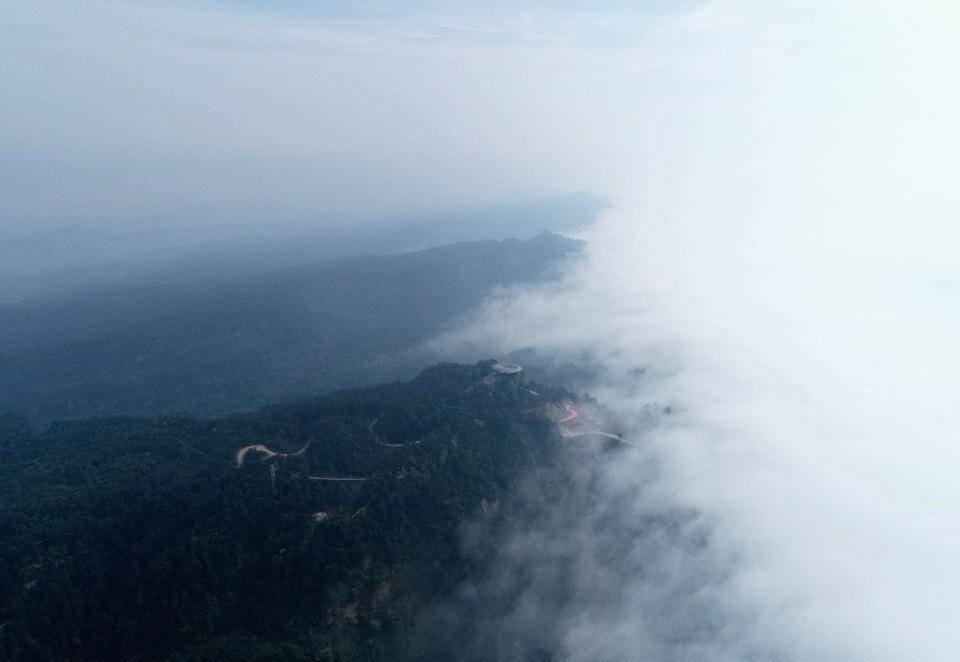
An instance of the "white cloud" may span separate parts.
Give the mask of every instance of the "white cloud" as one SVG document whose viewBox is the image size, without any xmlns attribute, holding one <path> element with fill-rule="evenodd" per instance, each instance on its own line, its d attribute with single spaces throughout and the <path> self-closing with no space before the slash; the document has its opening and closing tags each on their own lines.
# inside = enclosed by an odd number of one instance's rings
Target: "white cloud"
<svg viewBox="0 0 960 662">
<path fill-rule="evenodd" d="M 735 573 L 712 595 L 712 608 L 748 625 L 731 636 L 718 631 L 704 650 L 682 659 L 913 660 L 952 660 L 956 646 L 952 597 L 960 591 L 960 516 L 955 475 L 960 462 L 960 350 L 955 338 L 960 327 L 957 195 L 951 179 L 958 130 L 952 118 L 958 101 L 945 69 L 959 55 L 944 33 L 938 7 L 846 4 L 820 8 L 815 21 L 795 26 L 800 50 L 762 62 L 720 59 L 706 73 L 716 85 L 696 89 L 696 114 L 686 113 L 691 96 L 670 97 L 676 120 L 658 136 L 664 173 L 622 190 L 622 207 L 589 233 L 590 259 L 572 268 L 564 286 L 511 293 L 460 336 L 500 352 L 529 347 L 573 357 L 588 350 L 605 368 L 590 390 L 628 418 L 653 400 L 675 408 L 662 427 L 644 434 L 649 444 L 633 466 L 619 460 L 606 470 L 612 494 L 625 490 L 647 461 L 657 461 L 660 474 L 651 487 L 666 506 L 695 508 L 711 525 L 713 555 L 737 559 Z M 656 642 L 657 633 L 642 630 L 644 607 L 645 578 L 626 565 L 606 569 L 627 584 L 622 613 L 598 622 L 585 616 L 568 641 L 570 660 L 624 659 Z M 745 3 L 714 3 L 680 24 L 710 34 L 749 25 L 735 52 L 772 53 L 766 28 L 784 18 L 782 7 L 744 9 Z M 910 22 L 905 36 L 892 18 L 901 15 Z M 586 560 L 597 551 L 589 538 L 582 552 Z"/>
</svg>

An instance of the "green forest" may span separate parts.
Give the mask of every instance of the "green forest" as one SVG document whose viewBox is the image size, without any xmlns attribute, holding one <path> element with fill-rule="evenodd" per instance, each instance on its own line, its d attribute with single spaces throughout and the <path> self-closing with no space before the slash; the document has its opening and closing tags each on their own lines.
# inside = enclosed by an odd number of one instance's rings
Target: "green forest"
<svg viewBox="0 0 960 662">
<path fill-rule="evenodd" d="M 491 375 L 489 361 L 470 366 L 443 364 L 427 369 L 412 381 L 338 392 L 211 420 L 180 418 L 106 418 L 56 423 L 43 432 L 32 431 L 24 418 L 8 413 L 0 422 L 0 658 L 13 661 L 191 660 L 362 660 L 437 659 L 430 649 L 443 635 L 429 612 L 472 574 L 483 572 L 483 557 L 463 555 L 461 541 L 465 524 L 481 529 L 498 526 L 501 502 L 523 476 L 554 464 L 559 446 L 555 426 L 541 415 L 543 399 L 560 400 L 570 394 Z"/>
</svg>

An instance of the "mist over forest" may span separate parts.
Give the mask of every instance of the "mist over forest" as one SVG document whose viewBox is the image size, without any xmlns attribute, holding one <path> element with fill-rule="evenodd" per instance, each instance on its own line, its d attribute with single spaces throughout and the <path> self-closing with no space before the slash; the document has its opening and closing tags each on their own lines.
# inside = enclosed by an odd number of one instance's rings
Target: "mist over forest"
<svg viewBox="0 0 960 662">
<path fill-rule="evenodd" d="M 954 160 L 960 148 L 956 6 L 939 0 L 694 0 L 437 3 L 121 0 L 0 2 L 0 659 L 18 662 L 139 660 L 268 662 L 426 660 L 485 662 L 952 662 L 955 658 L 958 531 L 960 264 Z"/>
</svg>

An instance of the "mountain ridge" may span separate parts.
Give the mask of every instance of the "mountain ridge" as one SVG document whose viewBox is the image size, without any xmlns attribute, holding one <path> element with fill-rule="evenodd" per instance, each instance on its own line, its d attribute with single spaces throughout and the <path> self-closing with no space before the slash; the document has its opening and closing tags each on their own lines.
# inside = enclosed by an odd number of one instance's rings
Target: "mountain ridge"
<svg viewBox="0 0 960 662">
<path fill-rule="evenodd" d="M 179 286 L 135 281 L 124 286 L 98 289 L 82 297 L 0 307 L 0 408 L 20 410 L 36 422 L 124 413 L 136 415 L 178 414 L 208 416 L 246 409 L 298 395 L 413 376 L 416 368 L 431 361 L 410 354 L 422 342 L 474 306 L 497 287 L 555 277 L 562 262 L 580 253 L 583 243 L 547 232 L 528 240 L 464 242 L 415 252 L 384 256 L 357 256 L 282 269 L 233 283 L 199 281 Z"/>
</svg>

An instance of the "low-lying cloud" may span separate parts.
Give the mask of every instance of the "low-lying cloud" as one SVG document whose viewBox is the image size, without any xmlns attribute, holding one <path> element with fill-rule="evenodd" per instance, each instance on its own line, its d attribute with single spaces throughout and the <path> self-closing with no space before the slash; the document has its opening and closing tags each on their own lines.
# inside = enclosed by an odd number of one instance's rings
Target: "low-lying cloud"
<svg viewBox="0 0 960 662">
<path fill-rule="evenodd" d="M 693 175 L 621 200 L 622 205 L 588 233 L 588 259 L 571 267 L 564 284 L 504 293 L 465 329 L 445 339 L 448 347 L 500 353 L 527 349 L 551 358 L 590 356 L 599 366 L 586 387 L 627 421 L 653 402 L 672 409 L 657 425 L 633 429 L 642 448 L 599 469 L 605 495 L 563 527 L 517 532 L 517 546 L 534 536 L 571 544 L 582 587 L 569 595 L 560 647 L 563 659 L 804 660 L 834 661 L 952 660 L 956 646 L 953 598 L 960 590 L 960 516 L 955 475 L 960 462 L 960 350 L 955 340 L 960 323 L 955 190 L 947 182 L 949 152 L 958 132 L 942 110 L 957 107 L 956 94 L 942 85 L 948 45 L 937 21 L 947 9 L 928 5 L 902 13 L 891 4 L 869 9 L 849 2 L 808 35 L 819 43 L 797 57 L 816 68 L 817 79 L 798 74 L 790 91 L 771 80 L 766 107 L 743 102 L 735 119 L 714 114 Z M 652 550 L 639 511 L 691 513 L 708 534 L 693 566 L 682 536 Z M 674 607 L 676 594 L 703 608 L 714 628 L 671 638 L 645 624 L 663 617 L 679 630 L 692 616 Z M 615 530 L 634 531 L 634 551 L 643 561 L 604 554 Z M 612 611 L 596 600 L 597 575 L 616 588 Z M 745 130 L 743 145 L 725 140 L 723 128 Z M 706 96 L 703 113 L 719 111 L 717 98 Z M 895 15 L 909 22 L 906 34 L 893 30 Z M 506 557 L 501 563 L 531 564 L 530 556 Z M 771 74 L 753 71 L 745 78 L 754 85 Z M 551 557 L 539 544 L 533 556 L 549 564 Z M 676 576 L 655 571 L 672 563 Z"/>
<path fill-rule="evenodd" d="M 733 639 L 721 627 L 699 656 L 687 650 L 678 659 L 948 660 L 951 656 L 954 618 L 948 602 L 960 585 L 954 562 L 958 551 L 955 474 L 960 455 L 956 448 L 958 351 L 952 338 L 957 327 L 956 291 L 923 274 L 928 264 L 916 264 L 917 271 L 889 273 L 883 264 L 855 270 L 815 258 L 758 265 L 726 243 L 718 264 L 708 246 L 643 241 L 624 247 L 635 221 L 627 215 L 606 220 L 591 236 L 591 259 L 572 270 L 564 287 L 521 292 L 492 303 L 485 318 L 465 334 L 473 344 L 501 353 L 532 348 L 545 356 L 590 357 L 601 367 L 588 388 L 626 420 L 637 418 L 651 402 L 672 408 L 654 427 L 636 424 L 631 432 L 642 449 L 621 455 L 599 470 L 603 493 L 582 516 L 531 535 L 578 543 L 580 572 L 609 576 L 627 594 L 650 595 L 649 575 L 641 568 L 688 561 L 688 550 L 680 543 L 651 552 L 638 512 L 696 512 L 698 525 L 708 529 L 709 549 L 700 551 L 696 567 L 724 565 L 687 597 L 706 601 L 715 618 L 738 625 Z M 634 659 L 633 652 L 664 644 L 641 625 L 675 603 L 641 602 L 610 613 L 595 610 L 588 590 L 566 632 L 568 660 Z M 606 554 L 605 528 L 635 530 L 639 566 Z M 663 258 L 680 252 L 703 267 L 682 273 Z M 672 578 L 671 597 L 691 580 L 689 567 Z"/>
</svg>

